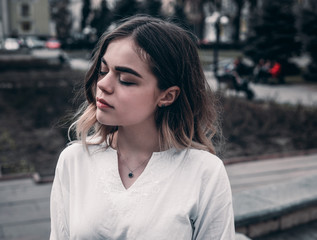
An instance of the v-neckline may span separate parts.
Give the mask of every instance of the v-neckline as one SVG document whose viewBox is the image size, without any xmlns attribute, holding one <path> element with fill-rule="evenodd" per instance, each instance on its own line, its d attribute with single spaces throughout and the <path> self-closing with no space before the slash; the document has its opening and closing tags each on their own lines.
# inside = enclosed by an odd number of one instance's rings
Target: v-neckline
<svg viewBox="0 0 317 240">
<path fill-rule="evenodd" d="M 109 147 L 112 151 L 114 153 L 115 161 L 115 170 L 116 178 L 119 182 L 119 184 L 123 191 L 127 192 L 132 191 L 133 188 L 136 188 L 137 185 L 139 185 L 139 183 L 142 180 L 149 170 L 148 170 L 152 164 L 153 161 L 152 160 L 155 154 L 154 151 L 152 154 L 149 160 L 141 174 L 137 177 L 133 183 L 127 189 L 125 186 L 120 175 L 119 168 L 119 163 L 118 154 L 117 150 L 111 147 Z"/>
<path fill-rule="evenodd" d="M 110 145 L 109 150 L 110 148 L 113 154 L 114 154 L 115 164 L 115 170 L 116 178 L 119 183 L 121 189 L 125 192 L 129 192 L 136 188 L 137 186 L 141 184 L 144 179 L 149 173 L 149 171 L 151 171 L 152 166 L 155 162 L 154 158 L 155 159 L 158 156 L 165 154 L 170 151 L 174 149 L 172 148 L 159 152 L 153 152 L 149 160 L 141 174 L 140 174 L 134 182 L 130 187 L 126 188 L 122 180 L 120 175 L 119 170 L 118 154 L 117 150 L 113 148 Z"/>
</svg>

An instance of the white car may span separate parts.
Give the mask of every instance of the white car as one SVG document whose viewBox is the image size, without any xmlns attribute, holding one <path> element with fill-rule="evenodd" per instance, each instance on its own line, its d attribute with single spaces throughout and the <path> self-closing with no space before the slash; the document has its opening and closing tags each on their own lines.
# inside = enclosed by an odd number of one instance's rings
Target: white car
<svg viewBox="0 0 317 240">
<path fill-rule="evenodd" d="M 6 38 L 3 45 L 4 49 L 9 50 L 17 50 L 21 47 L 20 46 L 18 39 L 12 38 Z"/>
<path fill-rule="evenodd" d="M 26 37 L 25 42 L 25 43 L 27 47 L 32 49 L 37 48 L 44 48 L 45 46 L 45 42 L 41 40 L 36 37 L 34 37 L 28 36 L 30 37 Z"/>
</svg>

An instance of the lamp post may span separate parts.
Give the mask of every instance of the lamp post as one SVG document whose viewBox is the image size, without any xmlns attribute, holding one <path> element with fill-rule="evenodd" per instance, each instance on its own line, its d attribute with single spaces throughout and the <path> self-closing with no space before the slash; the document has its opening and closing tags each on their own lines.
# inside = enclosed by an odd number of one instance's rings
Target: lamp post
<svg viewBox="0 0 317 240">
<path fill-rule="evenodd" d="M 219 49 L 220 33 L 220 17 L 218 17 L 214 24 L 215 26 L 215 37 L 216 35 L 215 41 L 213 55 L 214 69 L 214 75 L 217 79 L 218 75 L 218 55 Z"/>
<path fill-rule="evenodd" d="M 218 89 L 220 89 L 220 84 L 218 80 L 218 57 L 220 38 L 220 31 L 221 25 L 226 24 L 230 21 L 229 20 L 228 17 L 219 14 L 216 19 L 214 23 L 215 29 L 215 41 L 213 55 L 214 60 L 213 58 L 214 65 L 213 63 L 214 69 L 214 75 L 217 80 L 218 84 Z"/>
</svg>

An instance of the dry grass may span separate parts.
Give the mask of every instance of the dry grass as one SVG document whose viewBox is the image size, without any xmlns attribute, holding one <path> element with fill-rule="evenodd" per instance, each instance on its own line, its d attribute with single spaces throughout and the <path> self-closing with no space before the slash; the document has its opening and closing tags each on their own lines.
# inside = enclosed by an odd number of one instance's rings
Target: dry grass
<svg viewBox="0 0 317 240">
<path fill-rule="evenodd" d="M 317 122 L 317 114 L 316 107 L 305 107 L 301 105 L 282 105 L 272 102 L 252 102 L 237 98 L 223 98 L 223 128 L 224 134 L 227 140 L 226 149 L 223 154 L 225 158 L 255 155 L 263 155 L 272 153 L 291 152 L 299 150 L 304 150 L 317 148 L 317 134 L 316 130 Z"/>
</svg>

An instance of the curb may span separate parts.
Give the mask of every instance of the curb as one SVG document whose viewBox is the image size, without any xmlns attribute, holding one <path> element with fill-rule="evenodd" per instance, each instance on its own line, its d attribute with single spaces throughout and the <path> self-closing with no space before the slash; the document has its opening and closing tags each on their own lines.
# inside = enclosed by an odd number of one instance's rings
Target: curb
<svg viewBox="0 0 317 240">
<path fill-rule="evenodd" d="M 7 181 L 23 179 L 31 179 L 35 182 L 33 183 L 39 184 L 52 183 L 54 179 L 54 175 L 42 176 L 37 172 L 34 173 L 30 173 L 14 174 L 4 175 L 0 176 L 0 182 L 3 181 Z"/>
<path fill-rule="evenodd" d="M 260 155 L 251 156 L 235 157 L 231 158 L 223 159 L 224 164 L 227 165 L 245 162 L 258 161 L 268 160 L 277 159 L 277 158 L 281 159 L 289 157 L 301 156 L 305 156 L 317 153 L 317 149 L 309 149 L 305 150 L 301 150 L 281 153 L 276 153 Z"/>
</svg>

